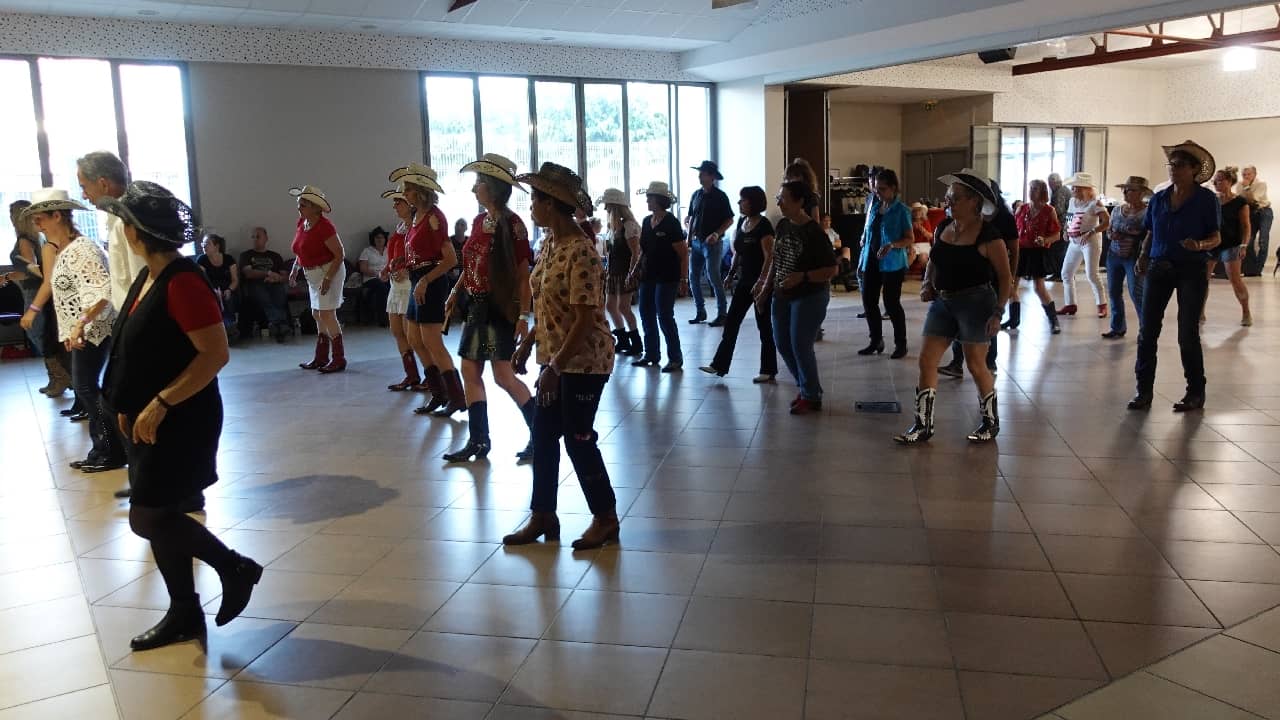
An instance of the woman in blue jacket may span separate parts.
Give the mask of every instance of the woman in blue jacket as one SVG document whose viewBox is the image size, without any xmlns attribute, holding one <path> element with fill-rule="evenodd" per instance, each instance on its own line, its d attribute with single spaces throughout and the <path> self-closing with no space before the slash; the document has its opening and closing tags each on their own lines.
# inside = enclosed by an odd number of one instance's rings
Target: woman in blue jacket
<svg viewBox="0 0 1280 720">
<path fill-rule="evenodd" d="M 895 348 L 891 356 L 895 360 L 907 355 L 905 315 L 901 302 L 901 292 L 907 266 L 907 250 L 913 243 L 911 212 L 899 197 L 899 182 L 895 171 L 884 169 L 876 177 L 874 186 L 875 196 L 864 231 L 859 262 L 859 273 L 863 304 L 870 335 L 870 344 L 859 352 L 860 356 L 882 353 L 885 349 L 879 305 L 882 292 L 885 306 L 893 327 Z"/>
</svg>

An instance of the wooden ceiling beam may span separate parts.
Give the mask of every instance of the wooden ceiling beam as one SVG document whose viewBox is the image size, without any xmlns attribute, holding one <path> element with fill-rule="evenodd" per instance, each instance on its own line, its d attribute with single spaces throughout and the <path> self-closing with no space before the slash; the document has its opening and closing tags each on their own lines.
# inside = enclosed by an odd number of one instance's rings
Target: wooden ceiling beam
<svg viewBox="0 0 1280 720">
<path fill-rule="evenodd" d="M 1145 47 L 1117 50 L 1108 50 L 1097 46 L 1092 54 L 1062 58 L 1047 58 L 1037 62 L 1012 66 L 1012 75 L 1019 76 L 1076 68 L 1097 66 L 1137 60 L 1199 52 L 1216 47 L 1254 44 L 1280 41 L 1280 27 L 1276 28 L 1226 35 L 1221 35 L 1217 38 L 1201 40 L 1174 40 L 1165 35 L 1152 38 L 1152 44 Z M 1116 31 L 1111 34 L 1135 34 L 1128 31 Z M 1205 42 L 1213 42 L 1212 46 L 1205 46 Z"/>
</svg>

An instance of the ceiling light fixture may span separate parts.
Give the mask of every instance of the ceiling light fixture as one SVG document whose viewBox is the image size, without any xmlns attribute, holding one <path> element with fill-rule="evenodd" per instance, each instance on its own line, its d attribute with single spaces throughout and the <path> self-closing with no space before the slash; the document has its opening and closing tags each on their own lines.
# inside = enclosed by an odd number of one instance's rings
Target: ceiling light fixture
<svg viewBox="0 0 1280 720">
<path fill-rule="evenodd" d="M 138 15 L 143 16 L 154 16 L 159 15 L 158 11 L 150 9 L 142 9 L 138 11 Z"/>
<path fill-rule="evenodd" d="M 376 30 L 377 26 L 373 24 L 363 24 L 358 27 L 364 30 Z"/>
<path fill-rule="evenodd" d="M 1222 58 L 1222 70 L 1227 72 L 1253 71 L 1257 66 L 1257 52 L 1253 47 L 1238 46 L 1228 47 Z"/>
</svg>

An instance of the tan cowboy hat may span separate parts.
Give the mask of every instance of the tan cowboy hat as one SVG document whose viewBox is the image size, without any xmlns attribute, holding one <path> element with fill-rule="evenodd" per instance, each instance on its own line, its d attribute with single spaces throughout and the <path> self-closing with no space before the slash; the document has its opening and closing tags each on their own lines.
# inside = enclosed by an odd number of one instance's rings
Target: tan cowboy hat
<svg viewBox="0 0 1280 720">
<path fill-rule="evenodd" d="M 571 206 L 585 210 L 589 214 L 594 211 L 589 195 L 584 191 L 582 179 L 574 172 L 568 168 L 551 162 L 544 162 L 536 173 L 528 173 L 519 175 L 514 178 L 514 182 L 526 184 Z"/>
<path fill-rule="evenodd" d="M 88 208 L 75 200 L 71 200 L 68 193 L 64 190 L 53 188 L 43 188 L 32 193 L 30 200 L 32 204 L 23 210 L 20 216 L 20 220 L 24 220 L 38 213 L 51 212 L 63 210 L 87 210 Z"/>
<path fill-rule="evenodd" d="M 438 181 L 437 174 L 433 169 L 419 162 L 412 162 L 407 165 L 392 171 L 388 179 L 392 182 L 415 185 L 437 193 L 443 194 L 444 192 Z"/>
<path fill-rule="evenodd" d="M 514 180 L 517 167 L 516 163 L 501 155 L 486 152 L 480 159 L 464 166 L 460 169 L 459 173 L 473 172 L 494 178 L 520 189 L 525 190 Z"/>
<path fill-rule="evenodd" d="M 1200 161 L 1201 167 L 1195 178 L 1196 184 L 1203 184 L 1213 177 L 1216 171 L 1216 163 L 1214 157 L 1207 149 L 1191 140 L 1187 140 L 1182 143 L 1170 146 L 1162 146 L 1166 159 L 1175 152 L 1182 152 L 1190 155 Z"/>
<path fill-rule="evenodd" d="M 647 187 L 641 190 L 637 191 L 637 195 L 655 195 L 664 196 L 674 201 L 677 199 L 670 189 L 668 183 L 661 181 L 651 181 Z"/>
<path fill-rule="evenodd" d="M 1091 173 L 1083 172 L 1077 172 L 1064 182 L 1064 185 L 1071 187 L 1083 187 L 1096 189 L 1094 179 Z"/>
<path fill-rule="evenodd" d="M 312 185 L 304 185 L 304 186 L 290 188 L 289 194 L 296 198 L 308 200 L 321 208 L 322 212 L 327 213 L 331 212 L 331 205 L 325 196 L 324 192 L 318 188 Z"/>
<path fill-rule="evenodd" d="M 1137 176 L 1129 176 L 1125 182 L 1116 186 L 1119 189 L 1126 191 L 1131 188 L 1136 188 L 1143 191 L 1144 196 L 1151 196 L 1153 192 L 1148 183 L 1148 181 L 1145 177 Z"/>
<path fill-rule="evenodd" d="M 381 195 L 382 198 L 396 200 L 406 200 L 402 186 L 398 186 L 396 189 L 384 191 Z"/>
<path fill-rule="evenodd" d="M 602 196 L 598 199 L 596 204 L 601 206 L 614 205 L 619 205 L 628 206 L 629 202 L 627 196 L 622 190 L 615 188 L 609 188 L 604 191 Z"/>
</svg>

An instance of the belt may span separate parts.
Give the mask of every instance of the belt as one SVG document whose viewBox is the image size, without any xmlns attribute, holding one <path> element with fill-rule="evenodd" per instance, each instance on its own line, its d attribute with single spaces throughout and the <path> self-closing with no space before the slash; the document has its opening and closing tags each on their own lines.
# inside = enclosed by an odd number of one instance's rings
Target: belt
<svg viewBox="0 0 1280 720">
<path fill-rule="evenodd" d="M 439 265 L 439 261 L 428 261 L 409 268 L 410 272 L 430 271 Z"/>
<path fill-rule="evenodd" d="M 994 289 L 990 283 L 973 286 L 953 291 L 941 290 L 937 291 L 940 298 L 947 299 L 974 294 L 984 291 L 993 291 Z"/>
</svg>

